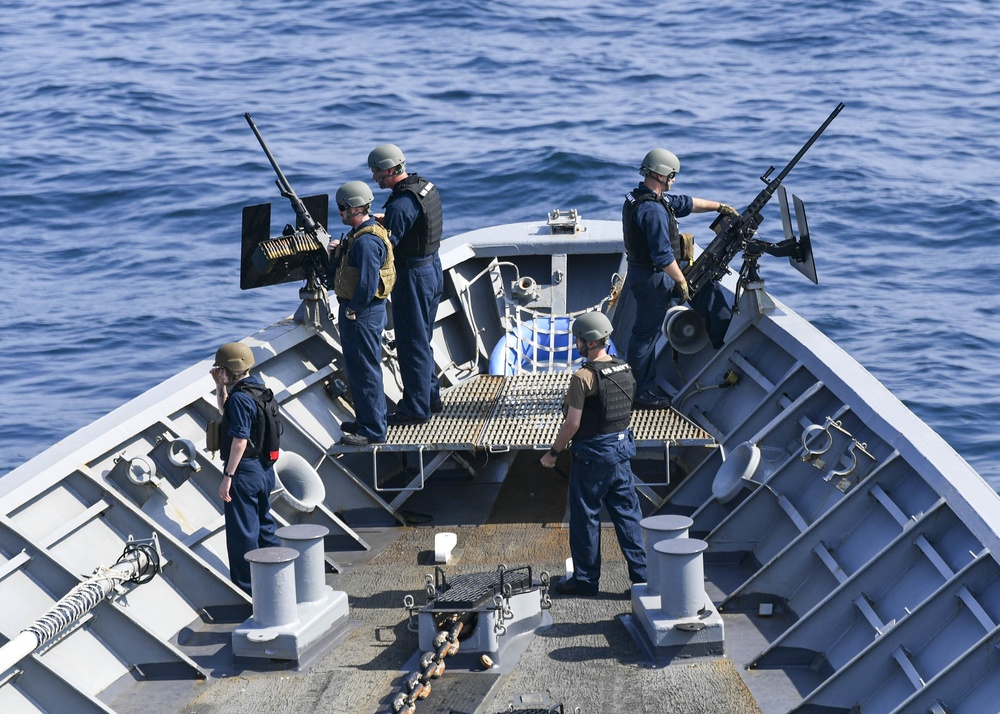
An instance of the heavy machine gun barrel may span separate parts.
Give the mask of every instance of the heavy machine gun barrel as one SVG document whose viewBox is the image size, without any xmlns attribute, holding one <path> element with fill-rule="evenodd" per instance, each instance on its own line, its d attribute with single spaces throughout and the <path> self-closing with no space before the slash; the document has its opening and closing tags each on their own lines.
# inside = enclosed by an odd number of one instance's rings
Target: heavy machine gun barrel
<svg viewBox="0 0 1000 714">
<path fill-rule="evenodd" d="M 841 111 L 846 106 L 840 102 L 819 128 L 778 175 L 772 179 L 770 175 L 775 170 L 773 165 L 760 177 L 767 185 L 738 217 L 719 216 L 711 227 L 716 236 L 695 262 L 684 271 L 691 297 L 708 284 L 719 281 L 729 270 L 728 265 L 735 255 L 746 248 L 763 219 L 761 211 L 793 168 Z"/>
<path fill-rule="evenodd" d="M 323 243 L 331 237 L 324 227 L 313 219 L 302 200 L 296 194 L 279 166 L 254 122 L 250 113 L 246 112 L 244 116 L 276 174 L 278 178 L 275 182 L 281 195 L 289 200 L 299 222 L 306 232 L 314 236 Z"/>
<path fill-rule="evenodd" d="M 250 115 L 247 111 L 244 116 L 277 176 L 276 185 L 281 195 L 289 200 L 296 216 L 296 225 L 287 224 L 279 237 L 270 237 L 270 203 L 244 207 L 240 284 L 242 289 L 250 289 L 279 283 L 305 279 L 307 283 L 306 289 L 313 294 L 324 285 L 331 285 L 335 269 L 329 251 L 333 242 L 329 233 L 323 224 L 328 218 L 328 196 L 323 194 L 302 199 L 295 193 Z"/>
</svg>

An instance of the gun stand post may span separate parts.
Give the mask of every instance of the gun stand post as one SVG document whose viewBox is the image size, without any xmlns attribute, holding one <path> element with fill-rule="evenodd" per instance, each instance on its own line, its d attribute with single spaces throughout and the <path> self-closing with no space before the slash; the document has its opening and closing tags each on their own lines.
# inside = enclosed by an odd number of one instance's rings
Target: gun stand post
<svg viewBox="0 0 1000 714">
<path fill-rule="evenodd" d="M 314 271 L 310 271 L 306 285 L 299 289 L 299 297 L 302 302 L 294 317 L 296 321 L 318 331 L 323 329 L 325 324 L 334 323 L 334 317 L 331 311 L 327 289 L 323 285 Z"/>
<path fill-rule="evenodd" d="M 733 312 L 738 314 L 741 294 L 746 292 L 748 309 L 752 319 L 756 319 L 762 315 L 774 310 L 777 306 L 764 290 L 765 283 L 759 274 L 759 258 L 767 250 L 763 247 L 769 244 L 756 240 L 750 240 L 743 255 L 744 260 L 737 285 L 734 301 Z"/>
</svg>

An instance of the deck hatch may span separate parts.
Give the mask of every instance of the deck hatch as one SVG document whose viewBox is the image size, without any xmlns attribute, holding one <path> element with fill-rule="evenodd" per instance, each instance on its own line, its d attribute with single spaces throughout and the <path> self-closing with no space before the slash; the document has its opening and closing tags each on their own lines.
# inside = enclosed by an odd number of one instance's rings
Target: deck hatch
<svg viewBox="0 0 1000 714">
<path fill-rule="evenodd" d="M 513 569 L 508 571 L 489 571 L 456 575 L 446 580 L 447 588 L 439 591 L 431 607 L 436 610 L 445 609 L 471 610 L 480 608 L 491 603 L 495 595 L 501 594 L 504 589 L 511 595 L 529 591 L 532 586 L 530 569 Z"/>
</svg>

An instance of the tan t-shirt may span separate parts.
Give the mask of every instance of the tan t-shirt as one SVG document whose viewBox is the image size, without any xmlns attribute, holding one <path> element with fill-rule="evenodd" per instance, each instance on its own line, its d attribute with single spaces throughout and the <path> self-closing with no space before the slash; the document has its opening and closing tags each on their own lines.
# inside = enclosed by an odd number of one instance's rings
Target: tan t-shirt
<svg viewBox="0 0 1000 714">
<path fill-rule="evenodd" d="M 572 407 L 583 410 L 586 398 L 595 395 L 597 391 L 597 376 L 592 370 L 582 367 L 572 375 L 568 391 L 564 401 L 563 408 L 564 417 L 568 412 L 568 408 Z M 606 356 L 591 361 L 597 362 L 612 361 L 611 356 Z"/>
</svg>

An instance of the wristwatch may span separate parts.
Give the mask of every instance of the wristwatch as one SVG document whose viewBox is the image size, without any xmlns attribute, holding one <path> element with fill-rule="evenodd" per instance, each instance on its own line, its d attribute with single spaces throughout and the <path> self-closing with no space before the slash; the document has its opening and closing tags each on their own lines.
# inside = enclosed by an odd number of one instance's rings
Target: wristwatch
<svg viewBox="0 0 1000 714">
<path fill-rule="evenodd" d="M 561 452 L 557 451 L 554 446 L 553 446 L 549 448 L 548 452 L 551 456 L 556 457 L 558 457 Z"/>
<path fill-rule="evenodd" d="M 235 478 L 235 473 L 231 474 L 227 473 L 224 472 L 224 476 L 229 478 L 231 479 Z"/>
</svg>

